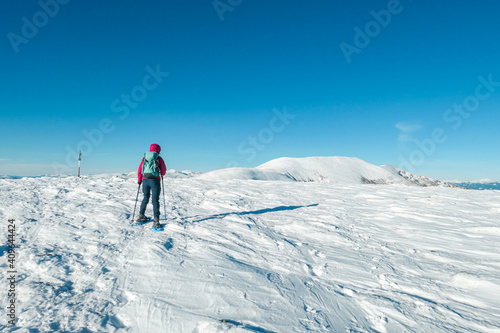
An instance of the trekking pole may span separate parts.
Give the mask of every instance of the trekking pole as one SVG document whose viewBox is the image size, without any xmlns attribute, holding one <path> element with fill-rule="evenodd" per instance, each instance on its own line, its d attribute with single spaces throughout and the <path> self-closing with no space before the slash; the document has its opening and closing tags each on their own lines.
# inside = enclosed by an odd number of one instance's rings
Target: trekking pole
<svg viewBox="0 0 500 333">
<path fill-rule="evenodd" d="M 138 200 L 138 198 L 140 187 L 141 184 L 139 182 L 138 189 L 136 199 L 134 209 L 132 220 L 132 224 L 134 221 L 135 213 Z"/>
<path fill-rule="evenodd" d="M 163 176 L 161 177 L 162 181 L 162 185 L 163 195 L 164 207 L 165 221 L 167 220 L 166 211 L 165 193 L 164 187 Z"/>
</svg>

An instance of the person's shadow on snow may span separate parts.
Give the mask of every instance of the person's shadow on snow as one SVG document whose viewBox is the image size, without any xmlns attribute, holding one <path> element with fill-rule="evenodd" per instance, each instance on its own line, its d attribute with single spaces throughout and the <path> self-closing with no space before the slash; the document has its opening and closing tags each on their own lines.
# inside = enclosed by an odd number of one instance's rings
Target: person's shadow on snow
<svg viewBox="0 0 500 333">
<path fill-rule="evenodd" d="M 302 208 L 315 207 L 320 204 L 312 204 L 305 206 L 281 206 L 273 208 L 270 208 L 252 211 L 234 212 L 218 214 L 208 217 L 191 221 L 189 223 L 197 223 L 213 219 L 220 219 L 230 215 L 244 216 L 247 215 L 256 215 L 268 213 L 273 212 L 285 211 L 289 211 L 298 209 Z"/>
</svg>

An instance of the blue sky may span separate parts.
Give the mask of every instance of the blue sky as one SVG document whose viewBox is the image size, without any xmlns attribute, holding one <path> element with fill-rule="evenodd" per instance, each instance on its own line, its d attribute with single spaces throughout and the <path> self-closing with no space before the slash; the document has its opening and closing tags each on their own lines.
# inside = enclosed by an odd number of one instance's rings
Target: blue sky
<svg viewBox="0 0 500 333">
<path fill-rule="evenodd" d="M 83 149 L 83 173 L 126 172 L 134 170 L 151 143 L 159 143 L 169 169 L 205 171 L 238 165 L 252 167 L 278 157 L 335 156 L 355 156 L 375 164 L 391 164 L 413 172 L 441 179 L 500 178 L 499 135 L 500 107 L 500 22 L 498 1 L 450 1 L 402 0 L 354 2 L 340 1 L 246 0 L 194 1 L 129 1 L 111 2 L 44 0 L 0 3 L 0 74 L 0 174 L 33 175 L 76 172 L 73 152 Z"/>
</svg>

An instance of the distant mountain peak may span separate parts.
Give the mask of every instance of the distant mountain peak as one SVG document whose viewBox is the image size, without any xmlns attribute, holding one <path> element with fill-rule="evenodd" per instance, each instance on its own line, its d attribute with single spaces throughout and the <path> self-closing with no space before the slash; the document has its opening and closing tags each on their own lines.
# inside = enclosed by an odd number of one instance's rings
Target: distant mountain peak
<svg viewBox="0 0 500 333">
<path fill-rule="evenodd" d="M 422 176 L 414 175 L 410 173 L 392 166 L 378 166 L 355 157 L 331 156 L 333 157 L 317 157 L 295 158 L 284 157 L 269 161 L 255 168 L 235 168 L 218 170 L 203 174 L 199 177 L 206 179 L 221 180 L 241 179 L 239 180 L 268 180 L 306 182 L 324 182 L 344 184 L 399 184 L 425 186 L 441 186 L 450 187 L 454 186 L 441 181 Z"/>
</svg>

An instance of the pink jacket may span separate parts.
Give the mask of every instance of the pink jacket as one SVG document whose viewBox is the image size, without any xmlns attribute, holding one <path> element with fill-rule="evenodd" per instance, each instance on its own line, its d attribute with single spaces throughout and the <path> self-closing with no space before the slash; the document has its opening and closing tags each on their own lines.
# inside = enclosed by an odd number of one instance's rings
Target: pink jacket
<svg viewBox="0 0 500 333">
<path fill-rule="evenodd" d="M 167 170 L 166 166 L 162 157 L 158 157 L 159 167 L 159 169 L 161 176 L 164 176 Z M 143 181 L 142 170 L 144 159 L 145 158 L 143 158 L 138 169 L 138 182 L 142 182 Z M 161 151 L 161 147 L 157 144 L 152 144 L 150 147 L 150 151 L 152 151 L 157 152 L 159 155 Z M 156 177 L 156 179 L 161 179 L 160 177 Z"/>
</svg>

